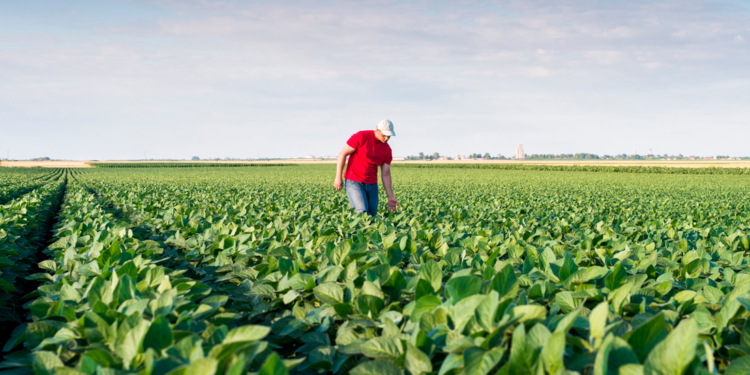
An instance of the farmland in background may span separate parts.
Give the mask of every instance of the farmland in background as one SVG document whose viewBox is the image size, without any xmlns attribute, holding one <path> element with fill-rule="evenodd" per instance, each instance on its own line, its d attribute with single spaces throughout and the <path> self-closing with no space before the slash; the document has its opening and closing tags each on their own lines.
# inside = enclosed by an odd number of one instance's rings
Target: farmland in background
<svg viewBox="0 0 750 375">
<path fill-rule="evenodd" d="M 7 332 L 1 371 L 56 373 L 208 374 L 212 373 L 315 374 L 641 374 L 746 373 L 750 367 L 750 274 L 748 270 L 750 177 L 740 172 L 672 172 L 657 170 L 572 169 L 503 167 L 442 168 L 394 165 L 394 189 L 402 207 L 397 214 L 385 214 L 381 196 L 381 215 L 375 219 L 353 214 L 345 193 L 333 190 L 334 165 L 166 168 L 0 169 L 0 317 Z"/>
<path fill-rule="evenodd" d="M 492 160 L 472 159 L 470 160 L 438 160 L 426 162 L 431 165 L 492 165 L 496 164 L 505 165 L 520 165 L 581 166 L 606 166 L 611 167 L 634 166 L 692 168 L 750 168 L 750 161 L 702 160 L 676 160 L 672 161 L 664 160 L 655 161 L 643 160 L 548 160 Z M 63 160 L 41 161 L 0 161 L 0 167 L 33 167 L 56 168 L 88 168 L 97 163 L 120 164 L 153 164 L 157 163 L 170 164 L 267 164 L 335 164 L 336 159 L 272 159 L 270 160 L 232 161 L 219 160 L 185 161 L 141 161 L 137 160 L 127 161 L 67 161 Z M 394 165 L 422 164 L 426 161 L 415 160 L 417 161 L 394 161 Z"/>
</svg>

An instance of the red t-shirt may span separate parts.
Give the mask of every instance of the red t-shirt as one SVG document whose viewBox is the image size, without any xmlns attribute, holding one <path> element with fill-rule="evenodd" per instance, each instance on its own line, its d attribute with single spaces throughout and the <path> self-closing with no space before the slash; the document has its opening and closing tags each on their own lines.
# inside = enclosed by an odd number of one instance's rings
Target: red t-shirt
<svg viewBox="0 0 750 375">
<path fill-rule="evenodd" d="M 345 179 L 370 184 L 377 183 L 378 167 L 384 164 L 391 164 L 392 160 L 392 154 L 390 146 L 386 143 L 382 142 L 376 138 L 373 130 L 367 130 L 358 132 L 351 136 L 347 143 L 351 147 L 356 151 L 349 156 Z"/>
</svg>

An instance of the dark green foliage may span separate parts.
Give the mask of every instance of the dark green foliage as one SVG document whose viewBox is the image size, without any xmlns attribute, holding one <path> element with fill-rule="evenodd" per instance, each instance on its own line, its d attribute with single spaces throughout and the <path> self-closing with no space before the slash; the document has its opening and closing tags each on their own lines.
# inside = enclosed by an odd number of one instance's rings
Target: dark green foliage
<svg viewBox="0 0 750 375">
<path fill-rule="evenodd" d="M 699 168 L 679 167 L 643 166 L 617 166 L 595 165 L 554 165 L 532 164 L 523 164 L 487 163 L 489 164 L 461 163 L 438 163 L 434 164 L 397 164 L 397 168 L 442 168 L 503 170 L 520 171 L 551 171 L 574 172 L 595 172 L 628 173 L 683 174 L 714 175 L 750 175 L 750 168 L 736 167 L 738 168 L 704 167 Z"/>
<path fill-rule="evenodd" d="M 201 163 L 189 162 L 167 162 L 145 163 L 134 162 L 132 163 L 88 163 L 92 166 L 98 168 L 193 168 L 216 167 L 268 167 L 291 166 L 295 166 L 298 164 L 274 163 L 215 163 L 205 162 Z"/>
<path fill-rule="evenodd" d="M 21 349 L 0 366 L 52 372 L 61 366 L 87 373 L 125 371 L 152 374 L 175 372 L 293 374 L 664 374 L 743 373 L 750 350 L 750 274 L 748 270 L 750 178 L 746 176 L 582 173 L 541 173 L 536 171 L 394 168 L 395 189 L 402 206 L 400 212 L 372 218 L 353 214 L 345 194 L 332 189 L 333 167 L 317 166 L 226 170 L 221 168 L 138 170 L 95 170 L 79 175 L 69 184 L 61 220 L 39 277 L 45 281 L 29 305 L 32 318 L 6 347 Z"/>
</svg>

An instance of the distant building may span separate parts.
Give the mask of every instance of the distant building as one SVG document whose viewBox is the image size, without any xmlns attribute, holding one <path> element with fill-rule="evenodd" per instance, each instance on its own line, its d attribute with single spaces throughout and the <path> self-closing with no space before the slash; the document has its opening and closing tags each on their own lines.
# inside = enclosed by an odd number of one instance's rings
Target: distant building
<svg viewBox="0 0 750 375">
<path fill-rule="evenodd" d="M 517 147 L 516 152 L 515 159 L 524 159 L 525 157 L 525 155 L 523 151 L 523 145 L 521 144 Z"/>
<path fill-rule="evenodd" d="M 648 156 L 653 156 L 653 154 L 651 148 L 649 148 L 649 151 Z"/>
<path fill-rule="evenodd" d="M 405 157 L 392 157 L 392 160 L 395 161 L 404 161 L 405 159 Z"/>
<path fill-rule="evenodd" d="M 313 159 L 315 158 L 314 155 L 309 155 L 304 158 L 308 159 Z"/>
</svg>

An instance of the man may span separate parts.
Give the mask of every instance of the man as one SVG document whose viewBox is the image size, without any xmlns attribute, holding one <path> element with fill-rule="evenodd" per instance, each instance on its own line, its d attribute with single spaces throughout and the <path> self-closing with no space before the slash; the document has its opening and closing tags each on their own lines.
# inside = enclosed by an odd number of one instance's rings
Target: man
<svg viewBox="0 0 750 375">
<path fill-rule="evenodd" d="M 338 156 L 337 171 L 334 183 L 335 189 L 340 191 L 344 184 L 342 174 L 347 155 L 349 159 L 345 174 L 346 182 L 346 190 L 350 203 L 357 213 L 365 212 L 373 217 L 377 214 L 378 204 L 377 168 L 381 167 L 381 176 L 384 188 L 388 197 L 388 210 L 394 213 L 399 204 L 393 194 L 390 167 L 392 156 L 391 148 L 387 143 L 391 136 L 395 136 L 392 121 L 385 119 L 378 124 L 376 130 L 361 131 L 352 135 Z"/>
</svg>

